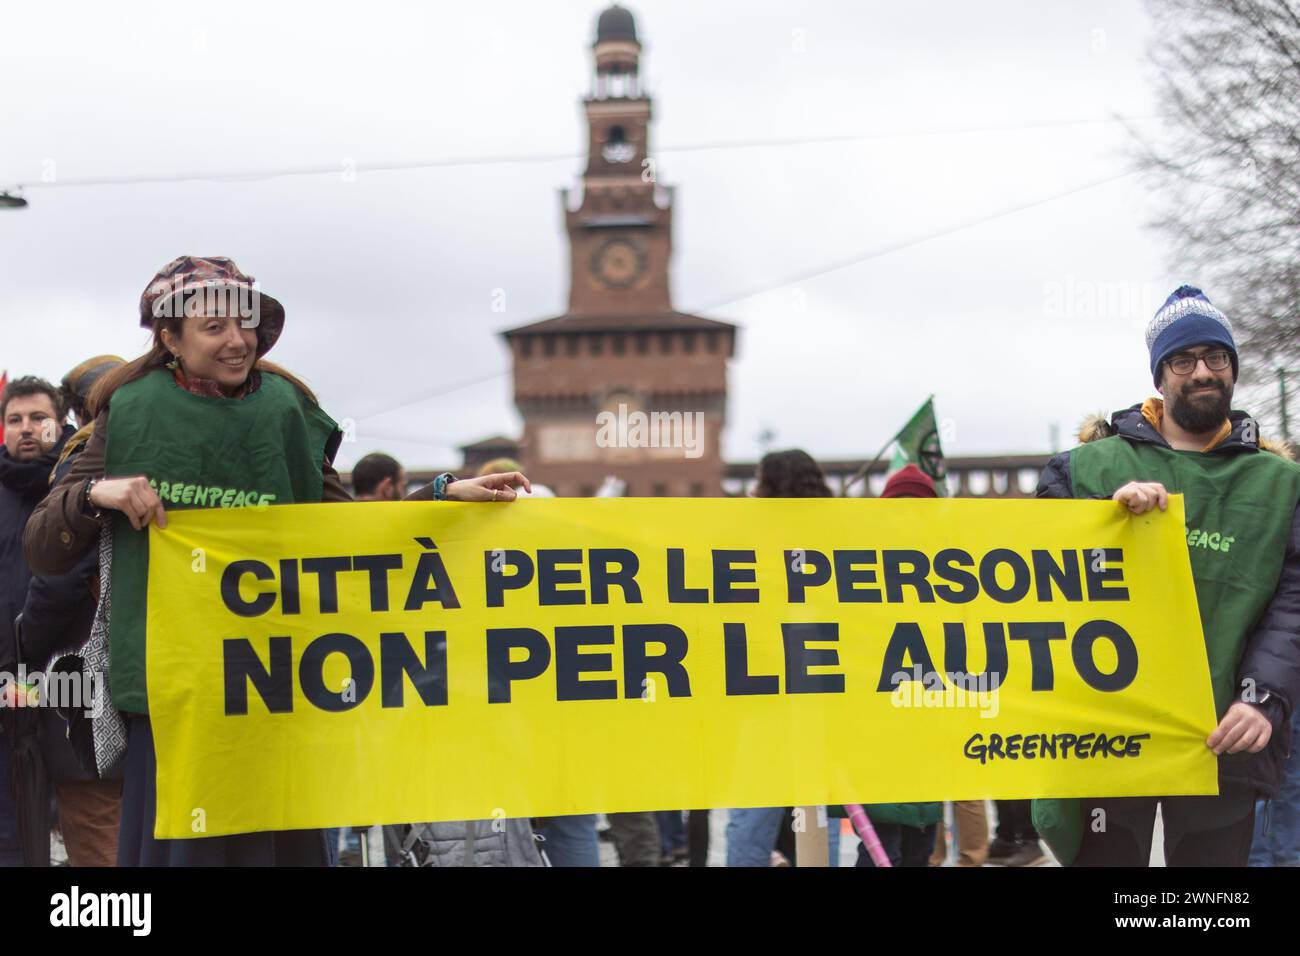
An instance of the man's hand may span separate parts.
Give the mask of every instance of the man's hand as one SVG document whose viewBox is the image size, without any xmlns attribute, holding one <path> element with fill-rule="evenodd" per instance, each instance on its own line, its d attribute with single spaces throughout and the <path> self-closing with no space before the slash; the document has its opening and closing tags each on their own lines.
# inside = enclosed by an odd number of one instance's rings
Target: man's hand
<svg viewBox="0 0 1300 956">
<path fill-rule="evenodd" d="M 1265 748 L 1271 738 L 1272 724 L 1262 710 L 1250 704 L 1239 701 L 1231 705 L 1219 725 L 1207 740 L 1207 745 L 1217 755 L 1245 751 L 1255 754 Z"/>
<path fill-rule="evenodd" d="M 144 528 L 152 521 L 160 528 L 166 528 L 167 522 L 164 506 L 145 476 L 107 479 L 96 482 L 91 491 L 90 502 L 100 509 L 112 509 L 124 513 L 137 531 Z"/>
<path fill-rule="evenodd" d="M 521 485 L 531 494 L 531 485 L 526 476 L 519 472 L 492 474 L 475 478 L 458 480 L 446 486 L 445 495 L 447 500 L 467 502 L 494 501 L 506 502 L 515 500 L 517 496 L 514 488 Z"/>
<path fill-rule="evenodd" d="M 1168 502 L 1168 493 L 1162 484 L 1157 482 L 1143 482 L 1133 481 L 1123 486 L 1113 494 L 1112 499 L 1126 508 L 1134 515 L 1141 515 L 1158 506 L 1161 511 L 1166 510 Z"/>
</svg>

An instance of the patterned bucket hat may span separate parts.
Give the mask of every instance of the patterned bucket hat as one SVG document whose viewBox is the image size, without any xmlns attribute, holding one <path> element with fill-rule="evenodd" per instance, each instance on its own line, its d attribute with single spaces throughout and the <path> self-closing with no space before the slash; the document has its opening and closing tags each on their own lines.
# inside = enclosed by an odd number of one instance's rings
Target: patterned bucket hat
<svg viewBox="0 0 1300 956">
<path fill-rule="evenodd" d="M 253 277 L 243 274 L 231 259 L 224 257 L 181 256 L 168 263 L 149 283 L 140 298 L 140 325 L 151 330 L 157 319 L 193 315 L 206 303 L 221 303 L 226 310 L 225 315 L 237 315 L 244 327 L 257 329 L 258 357 L 270 350 L 282 332 L 285 314 L 280 302 L 256 289 Z"/>
</svg>

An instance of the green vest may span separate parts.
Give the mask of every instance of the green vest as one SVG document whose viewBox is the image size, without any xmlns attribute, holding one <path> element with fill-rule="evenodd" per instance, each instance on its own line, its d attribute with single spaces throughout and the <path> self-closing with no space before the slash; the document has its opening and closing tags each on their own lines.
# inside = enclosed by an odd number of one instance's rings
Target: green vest
<svg viewBox="0 0 1300 956">
<path fill-rule="evenodd" d="M 207 507 L 263 507 L 273 504 L 321 501 L 324 464 L 336 446 L 337 425 L 301 391 L 281 376 L 262 371 L 260 388 L 243 398 L 213 398 L 194 395 L 177 385 L 170 371 L 158 370 L 116 390 L 110 403 L 105 473 L 107 477 L 147 476 L 167 510 Z M 145 622 L 148 563 L 148 535 L 134 530 L 123 513 L 110 512 L 113 523 L 112 593 L 109 623 L 109 683 L 114 705 L 121 710 L 146 714 Z"/>
<path fill-rule="evenodd" d="M 1075 497 L 1108 497 L 1124 484 L 1135 480 L 1160 482 L 1169 492 L 1185 494 L 1186 533 L 1194 584 L 1208 657 L 1216 712 L 1221 718 L 1237 695 L 1236 674 L 1248 639 L 1274 593 L 1281 575 L 1294 514 L 1300 501 L 1300 466 L 1272 453 L 1238 449 L 1210 452 L 1179 451 L 1149 442 L 1135 442 L 1116 435 L 1071 450 L 1069 468 Z M 1034 803 L 1034 823 L 1062 862 L 1067 864 L 1076 854 L 1082 838 L 1081 801 L 1039 800 Z M 1219 767 L 1246 760 L 1247 754 L 1222 755 Z"/>
</svg>

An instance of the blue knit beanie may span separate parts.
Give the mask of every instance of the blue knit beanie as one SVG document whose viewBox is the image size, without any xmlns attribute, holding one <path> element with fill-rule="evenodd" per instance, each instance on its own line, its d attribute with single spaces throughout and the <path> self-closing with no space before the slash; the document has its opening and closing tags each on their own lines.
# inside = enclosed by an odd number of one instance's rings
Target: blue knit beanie
<svg viewBox="0 0 1300 956">
<path fill-rule="evenodd" d="M 1221 345 L 1230 351 L 1234 383 L 1238 374 L 1238 357 L 1230 320 L 1219 309 L 1213 306 L 1201 290 L 1191 286 L 1182 286 L 1172 293 L 1150 322 L 1146 331 L 1146 341 L 1150 356 L 1150 366 L 1155 385 L 1160 386 L 1160 364 L 1174 353 L 1198 346 Z"/>
</svg>

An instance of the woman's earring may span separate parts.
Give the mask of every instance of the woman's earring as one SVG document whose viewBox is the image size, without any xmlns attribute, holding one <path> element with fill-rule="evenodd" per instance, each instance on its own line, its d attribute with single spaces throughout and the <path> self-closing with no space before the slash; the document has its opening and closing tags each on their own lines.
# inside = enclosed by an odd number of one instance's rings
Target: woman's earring
<svg viewBox="0 0 1300 956">
<path fill-rule="evenodd" d="M 166 365 L 166 369 L 174 371 L 178 366 L 178 357 L 173 354 L 170 361 Z"/>
</svg>

